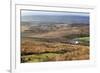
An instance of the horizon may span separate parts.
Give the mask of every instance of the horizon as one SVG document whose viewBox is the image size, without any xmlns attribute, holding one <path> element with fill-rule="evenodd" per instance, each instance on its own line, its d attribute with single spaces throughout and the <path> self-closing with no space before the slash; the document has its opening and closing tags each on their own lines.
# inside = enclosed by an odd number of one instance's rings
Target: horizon
<svg viewBox="0 0 100 73">
<path fill-rule="evenodd" d="M 48 22 L 55 23 L 53 22 L 58 23 L 69 23 L 67 24 L 72 23 L 88 23 L 89 25 L 89 13 L 87 12 L 61 12 L 47 11 L 39 11 L 25 10 L 21 10 L 21 21 L 36 22 L 38 22 L 43 23 L 41 22 L 50 23 Z"/>
</svg>

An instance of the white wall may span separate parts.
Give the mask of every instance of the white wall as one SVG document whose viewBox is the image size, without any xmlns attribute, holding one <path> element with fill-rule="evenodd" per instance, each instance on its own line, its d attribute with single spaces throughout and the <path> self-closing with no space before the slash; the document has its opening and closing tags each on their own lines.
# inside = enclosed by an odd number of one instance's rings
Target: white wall
<svg viewBox="0 0 100 73">
<path fill-rule="evenodd" d="M 23 3 L 24 2 L 25 3 L 25 2 L 28 3 L 29 1 L 30 3 L 41 3 L 42 4 L 42 3 L 45 3 L 46 4 L 46 3 L 53 3 L 56 4 L 56 3 L 60 3 L 60 4 L 69 3 L 69 4 L 88 4 L 88 5 L 96 5 L 96 2 L 97 0 L 15 0 L 16 1 L 16 3 Z M 98 1 L 99 1 L 99 0 Z"/>
<path fill-rule="evenodd" d="M 94 14 L 98 17 L 94 20 L 97 22 L 93 25 L 95 25 L 96 33 L 96 48 L 94 49 L 97 49 L 97 67 L 81 68 L 75 69 L 77 68 L 72 69 L 60 70 L 55 70 L 43 72 L 44 73 L 68 73 L 66 72 L 71 73 L 99 73 L 100 69 L 100 55 L 99 51 L 100 53 L 100 47 L 99 49 L 100 45 L 99 46 L 100 41 L 99 43 L 100 37 L 100 19 L 99 21 L 100 17 L 100 6 L 99 2 L 100 4 L 99 0 L 26 0 L 28 1 L 24 0 L 27 4 L 27 1 L 31 3 L 35 2 L 36 3 L 40 4 L 45 3 L 45 4 L 50 3 L 56 4 L 54 3 L 63 4 L 67 4 L 65 3 L 74 4 L 81 4 L 79 5 L 83 4 L 88 5 L 86 4 L 91 5 L 97 6 L 96 7 L 96 14 Z M 10 64 L 10 1 L 8 0 L 1 0 L 0 3 L 0 73 L 8 73 L 8 71 L 10 66 L 9 62 Z M 16 0 L 18 4 L 19 1 L 24 1 L 22 0 Z M 40 73 L 42 73 L 41 71 Z"/>
</svg>

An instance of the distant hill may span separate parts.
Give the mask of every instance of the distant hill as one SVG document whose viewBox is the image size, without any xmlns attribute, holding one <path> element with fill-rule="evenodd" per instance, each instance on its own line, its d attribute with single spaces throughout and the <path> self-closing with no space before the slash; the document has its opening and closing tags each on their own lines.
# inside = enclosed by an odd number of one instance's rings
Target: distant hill
<svg viewBox="0 0 100 73">
<path fill-rule="evenodd" d="M 35 37 L 50 38 L 58 38 L 59 36 L 59 38 L 63 37 L 61 38 L 69 36 L 77 35 L 81 34 L 80 35 L 84 34 L 85 35 L 89 34 L 89 24 L 80 23 L 66 24 L 34 24 L 30 22 L 21 22 L 21 31 L 23 36 L 26 37 Z"/>
<path fill-rule="evenodd" d="M 85 26 L 89 26 L 89 24 L 81 23 L 71 23 L 73 24 L 69 24 L 69 26 L 74 27 L 80 27 Z"/>
<path fill-rule="evenodd" d="M 50 23 L 55 24 L 53 23 L 60 24 L 67 24 L 78 23 L 82 23 L 89 24 L 89 16 L 80 16 L 66 15 L 32 15 L 34 16 L 30 15 L 28 16 L 23 16 L 21 17 L 21 21 L 26 22 L 24 21 L 29 22 L 31 22 L 35 24 L 35 23 L 40 24 L 38 23 L 45 24 Z"/>
</svg>

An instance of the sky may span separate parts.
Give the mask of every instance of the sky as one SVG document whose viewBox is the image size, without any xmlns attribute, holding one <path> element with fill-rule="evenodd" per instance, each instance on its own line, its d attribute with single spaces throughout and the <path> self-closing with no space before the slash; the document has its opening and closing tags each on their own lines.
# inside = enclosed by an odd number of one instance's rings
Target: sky
<svg viewBox="0 0 100 73">
<path fill-rule="evenodd" d="M 88 13 L 84 12 L 86 13 L 80 12 L 56 12 L 44 11 L 38 11 L 26 10 L 21 10 L 21 15 L 24 16 L 37 15 L 74 15 L 85 16 L 89 16 L 89 13 Z"/>
<path fill-rule="evenodd" d="M 89 24 L 89 13 L 83 12 L 85 13 L 81 12 L 57 12 L 51 11 L 53 12 L 47 11 L 39 11 L 25 10 L 21 10 L 21 21 L 33 22 L 36 23 L 34 22 L 43 23 L 65 23 L 69 24 L 74 23 L 84 23 Z"/>
</svg>

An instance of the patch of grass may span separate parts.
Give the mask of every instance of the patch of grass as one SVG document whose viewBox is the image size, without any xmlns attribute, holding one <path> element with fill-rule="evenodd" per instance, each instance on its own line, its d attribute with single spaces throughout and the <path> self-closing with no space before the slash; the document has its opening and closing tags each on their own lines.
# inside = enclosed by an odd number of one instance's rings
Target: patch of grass
<svg viewBox="0 0 100 73">
<path fill-rule="evenodd" d="M 90 38 L 88 37 L 79 37 L 81 38 L 76 38 L 81 41 L 88 42 Z"/>
<path fill-rule="evenodd" d="M 64 38 L 69 39 L 78 38 L 85 37 L 89 37 L 89 34 L 70 34 L 72 35 L 63 36 Z"/>
<path fill-rule="evenodd" d="M 51 53 L 43 53 L 45 54 L 41 54 L 33 55 L 35 54 L 32 55 L 22 56 L 21 59 L 22 62 L 42 62 L 49 61 L 53 59 L 53 57 L 60 55 L 61 54 Z"/>
<path fill-rule="evenodd" d="M 78 38 L 74 38 L 79 41 L 80 41 L 80 44 L 84 45 L 89 46 L 89 44 L 90 38 L 88 37 L 82 37 Z"/>
</svg>

